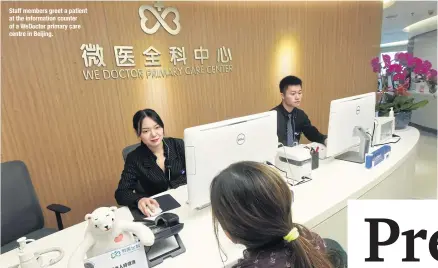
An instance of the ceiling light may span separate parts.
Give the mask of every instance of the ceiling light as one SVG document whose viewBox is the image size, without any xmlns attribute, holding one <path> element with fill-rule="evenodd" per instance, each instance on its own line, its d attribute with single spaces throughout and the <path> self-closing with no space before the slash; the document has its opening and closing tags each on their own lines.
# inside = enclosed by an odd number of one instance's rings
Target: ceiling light
<svg viewBox="0 0 438 268">
<path fill-rule="evenodd" d="M 385 9 L 391 6 L 395 3 L 396 0 L 383 0 L 383 8 Z"/>
<path fill-rule="evenodd" d="M 437 20 L 437 16 L 433 16 L 424 20 L 414 23 L 408 26 L 403 29 L 404 32 L 414 32 L 422 29 L 423 28 L 427 28 L 436 29 Z"/>
<path fill-rule="evenodd" d="M 397 46 L 406 45 L 408 44 L 408 40 L 405 40 L 401 41 L 394 42 L 382 44 L 380 46 L 381 48 L 386 47 L 390 47 Z"/>
</svg>

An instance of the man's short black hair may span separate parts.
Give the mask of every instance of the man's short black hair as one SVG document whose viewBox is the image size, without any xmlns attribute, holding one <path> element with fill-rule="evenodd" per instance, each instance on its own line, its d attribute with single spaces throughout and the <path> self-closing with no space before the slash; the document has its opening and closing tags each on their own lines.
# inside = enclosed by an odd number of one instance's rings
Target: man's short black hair
<svg viewBox="0 0 438 268">
<path fill-rule="evenodd" d="M 281 93 L 284 93 L 288 86 L 295 86 L 297 85 L 302 86 L 302 80 L 299 78 L 295 76 L 286 76 L 280 81 L 279 88 Z"/>
</svg>

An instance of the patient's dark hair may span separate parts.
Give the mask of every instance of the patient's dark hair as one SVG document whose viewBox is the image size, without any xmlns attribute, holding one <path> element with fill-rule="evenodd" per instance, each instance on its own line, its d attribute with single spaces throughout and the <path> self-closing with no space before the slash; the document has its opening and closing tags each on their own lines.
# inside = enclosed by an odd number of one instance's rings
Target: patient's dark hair
<svg viewBox="0 0 438 268">
<path fill-rule="evenodd" d="M 133 127 L 135 130 L 138 136 L 140 136 L 142 128 L 142 123 L 144 118 L 148 117 L 155 121 L 158 125 L 164 129 L 164 124 L 158 113 L 151 109 L 143 109 L 145 110 L 140 110 L 135 113 L 133 117 Z"/>
<path fill-rule="evenodd" d="M 291 249 L 290 261 L 293 268 L 329 268 L 333 267 L 327 255 L 317 249 L 307 238 L 311 238 L 311 232 L 303 226 L 293 223 L 291 210 L 292 202 L 292 193 L 281 175 L 272 168 L 263 164 L 252 162 L 238 162 L 230 166 L 218 174 L 213 180 L 210 194 L 214 228 L 217 241 L 218 239 L 218 223 L 234 242 L 245 245 L 249 249 L 261 249 L 266 245 L 276 243 L 283 243 Z M 295 227 L 299 230 L 300 236 L 295 240 L 289 243 L 285 242 L 283 238 Z"/>
</svg>

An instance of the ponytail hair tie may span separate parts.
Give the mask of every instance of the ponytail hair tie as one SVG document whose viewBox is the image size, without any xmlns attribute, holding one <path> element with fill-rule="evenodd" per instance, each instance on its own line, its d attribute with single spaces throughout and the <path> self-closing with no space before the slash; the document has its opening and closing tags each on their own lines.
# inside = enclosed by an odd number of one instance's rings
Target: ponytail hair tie
<svg viewBox="0 0 438 268">
<path fill-rule="evenodd" d="M 299 233 L 297 228 L 295 226 L 287 235 L 283 237 L 284 240 L 288 242 L 291 242 L 295 240 L 299 237 Z"/>
</svg>

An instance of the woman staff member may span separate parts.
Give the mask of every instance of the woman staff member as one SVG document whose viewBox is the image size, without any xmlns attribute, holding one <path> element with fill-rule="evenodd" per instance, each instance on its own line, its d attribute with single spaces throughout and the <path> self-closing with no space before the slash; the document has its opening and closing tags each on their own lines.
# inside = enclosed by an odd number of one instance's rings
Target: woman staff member
<svg viewBox="0 0 438 268">
<path fill-rule="evenodd" d="M 215 234 L 217 238 L 218 224 L 220 224 L 225 233 L 234 243 L 243 244 L 247 248 L 242 257 L 234 267 L 245 268 L 268 268 L 337 268 L 344 267 L 347 263 L 342 251 L 327 250 L 328 242 L 339 245 L 335 241 L 322 240 L 320 236 L 310 231 L 303 226 L 292 221 L 292 194 L 284 179 L 272 168 L 263 164 L 252 162 L 239 162 L 228 167 L 215 177 L 211 185 L 211 205 L 213 214 Z"/>
<path fill-rule="evenodd" d="M 139 147 L 127 155 L 124 167 L 118 187 L 115 193 L 115 199 L 119 205 L 137 207 L 146 217 L 150 216 L 147 207 L 154 213 L 154 208 L 160 206 L 155 200 L 149 197 L 165 191 L 186 184 L 185 163 L 185 153 L 183 140 L 174 138 L 164 138 L 164 124 L 159 115 L 151 109 L 137 111 L 133 117 L 133 127 L 141 142 Z M 134 192 L 138 183 L 142 186 L 145 192 Z"/>
</svg>

